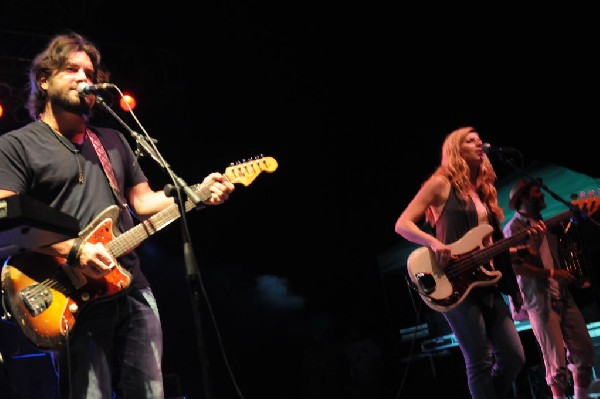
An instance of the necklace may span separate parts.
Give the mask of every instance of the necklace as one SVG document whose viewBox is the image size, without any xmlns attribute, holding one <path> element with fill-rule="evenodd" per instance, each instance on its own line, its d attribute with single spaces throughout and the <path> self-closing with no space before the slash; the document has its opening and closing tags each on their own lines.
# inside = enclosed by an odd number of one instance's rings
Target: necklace
<svg viewBox="0 0 600 399">
<path fill-rule="evenodd" d="M 55 131 L 49 124 L 40 119 L 41 122 L 49 128 L 53 135 L 68 151 L 74 154 L 77 165 L 78 171 L 78 184 L 84 184 L 84 178 L 83 171 L 79 157 L 79 152 L 80 152 L 77 148 L 73 148 L 74 144 L 69 140 L 67 144 L 67 139 L 63 136 Z"/>
</svg>

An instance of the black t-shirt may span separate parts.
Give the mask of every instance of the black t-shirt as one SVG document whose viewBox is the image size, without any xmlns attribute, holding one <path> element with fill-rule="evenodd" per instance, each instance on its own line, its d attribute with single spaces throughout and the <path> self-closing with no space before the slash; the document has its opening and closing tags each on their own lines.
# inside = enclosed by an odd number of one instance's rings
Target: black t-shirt
<svg viewBox="0 0 600 399">
<path fill-rule="evenodd" d="M 79 222 L 81 231 L 97 222 L 96 217 L 108 208 L 118 204 L 108 183 L 107 178 L 94 148 L 87 135 L 82 145 L 77 145 L 54 133 L 49 126 L 40 121 L 34 121 L 21 128 L 4 134 L 0 136 L 0 189 L 9 190 L 32 197 L 76 218 Z M 116 130 L 90 126 L 102 143 L 107 153 L 121 192 L 125 198 L 129 188 L 147 180 L 130 146 L 123 136 Z M 140 268 L 139 259 L 134 251 L 119 258 L 119 263 L 131 272 L 133 277 L 132 286 L 141 288 L 149 285 Z M 129 230 L 134 223 L 127 211 L 120 211 L 115 222 L 120 232 Z M 83 183 L 79 183 L 80 169 L 83 176 Z"/>
</svg>

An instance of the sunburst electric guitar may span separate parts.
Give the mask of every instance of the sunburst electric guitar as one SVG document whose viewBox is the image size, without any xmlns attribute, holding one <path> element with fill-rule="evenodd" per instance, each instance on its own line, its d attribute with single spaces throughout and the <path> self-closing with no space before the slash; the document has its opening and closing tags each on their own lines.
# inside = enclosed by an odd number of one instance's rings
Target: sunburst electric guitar
<svg viewBox="0 0 600 399">
<path fill-rule="evenodd" d="M 111 298 L 125 292 L 129 288 L 131 281 L 131 274 L 117 263 L 106 276 L 97 279 L 88 277 L 78 270 L 66 265 L 66 259 L 30 252 L 7 258 L 2 269 L 1 278 L 4 311 L 20 328 L 26 337 L 36 346 L 43 349 L 55 349 L 64 344 L 68 338 L 68 334 L 76 327 L 78 317 L 90 303 Z M 89 224 L 79 235 L 85 242 L 94 243 L 102 242 L 113 257 L 117 258 L 134 249 L 146 239 L 180 217 L 180 208 L 175 203 L 120 235 L 115 228 L 120 208 L 116 205 L 108 207 Z M 262 172 L 272 173 L 279 166 L 273 157 L 262 157 L 229 166 L 223 174 L 233 183 L 238 183 L 248 186 Z M 199 184 L 191 187 L 202 201 L 211 197 L 210 186 Z M 190 211 L 197 206 L 189 199 L 185 204 L 185 212 Z"/>
<path fill-rule="evenodd" d="M 456 255 L 458 259 L 452 260 L 444 269 L 438 265 L 434 252 L 428 247 L 420 247 L 411 252 L 407 259 L 407 270 L 412 286 L 430 308 L 440 312 L 449 311 L 460 304 L 473 287 L 492 285 L 499 281 L 502 276 L 501 272 L 492 268 L 489 263 L 494 257 L 525 241 L 528 236 L 528 231 L 524 230 L 504 239 L 499 240 L 488 246 L 483 245 L 485 239 L 492 234 L 493 228 L 487 224 L 482 224 L 470 230 L 458 240 L 450 245 L 452 255 Z M 572 204 L 583 210 L 588 216 L 597 211 L 600 204 L 600 197 L 591 197 L 572 201 Z M 545 221 L 548 228 L 568 220 L 574 214 L 570 211 L 566 211 Z"/>
</svg>

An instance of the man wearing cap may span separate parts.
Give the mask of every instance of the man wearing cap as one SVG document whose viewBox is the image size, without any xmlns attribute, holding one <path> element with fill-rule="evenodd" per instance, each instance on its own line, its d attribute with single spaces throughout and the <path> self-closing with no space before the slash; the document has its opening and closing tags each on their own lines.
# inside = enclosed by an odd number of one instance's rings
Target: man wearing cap
<svg viewBox="0 0 600 399">
<path fill-rule="evenodd" d="M 554 399 L 565 399 L 569 387 L 569 369 L 573 377 L 575 399 L 584 399 L 588 397 L 588 388 L 592 380 L 595 350 L 583 316 L 567 286 L 576 280 L 575 276 L 561 266 L 561 259 L 559 253 L 559 235 L 564 233 L 559 225 L 558 229 L 548 228 L 545 234 L 529 239 L 526 246 L 511 249 L 511 257 L 524 302 L 521 309 L 525 311 L 530 321 L 532 330 L 539 344 L 546 371 L 546 381 L 552 392 Z M 541 212 L 546 206 L 541 188 L 542 179 L 520 179 L 512 189 L 509 196 L 509 207 L 516 211 L 514 215 L 504 227 L 504 236 L 509 237 L 532 226 L 543 224 Z"/>
</svg>

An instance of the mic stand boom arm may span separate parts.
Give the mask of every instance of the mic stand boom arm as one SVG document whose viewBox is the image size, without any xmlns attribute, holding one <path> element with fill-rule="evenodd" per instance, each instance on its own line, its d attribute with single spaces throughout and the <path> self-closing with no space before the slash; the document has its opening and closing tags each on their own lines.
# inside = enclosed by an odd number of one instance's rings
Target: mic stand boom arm
<svg viewBox="0 0 600 399">
<path fill-rule="evenodd" d="M 572 203 L 566 200 L 553 191 L 547 186 L 537 179 L 536 179 L 523 170 L 523 169 L 515 164 L 512 159 L 511 159 L 500 152 L 497 152 L 498 157 L 501 161 L 509 166 L 527 179 L 531 181 L 537 180 L 540 187 L 546 191 L 551 197 L 567 206 L 571 212 L 575 215 L 575 221 L 579 221 L 583 219 L 588 219 L 589 217 L 587 213 L 583 210 Z"/>
<path fill-rule="evenodd" d="M 148 136 L 141 135 L 133 130 L 115 113 L 113 109 L 108 106 L 102 97 L 97 95 L 96 100 L 127 130 L 136 141 L 139 147 L 143 148 L 147 154 L 151 156 L 162 168 L 166 170 L 174 183 L 176 189 L 179 193 L 182 189 L 188 198 L 196 205 L 200 205 L 202 201 L 194 191 L 187 184 L 182 178 L 176 175 L 169 165 L 160 154 L 155 144 L 157 140 Z"/>
</svg>

